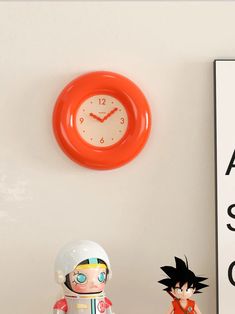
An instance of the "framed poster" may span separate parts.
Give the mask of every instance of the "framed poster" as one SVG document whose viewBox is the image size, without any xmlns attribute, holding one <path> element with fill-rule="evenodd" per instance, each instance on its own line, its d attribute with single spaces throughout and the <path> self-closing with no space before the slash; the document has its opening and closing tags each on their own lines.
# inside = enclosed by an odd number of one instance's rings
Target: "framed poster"
<svg viewBox="0 0 235 314">
<path fill-rule="evenodd" d="M 235 284 L 235 60 L 215 60 L 214 64 L 215 100 L 215 145 L 216 167 L 216 204 L 217 226 L 217 313 L 222 314 L 234 312 Z"/>
</svg>

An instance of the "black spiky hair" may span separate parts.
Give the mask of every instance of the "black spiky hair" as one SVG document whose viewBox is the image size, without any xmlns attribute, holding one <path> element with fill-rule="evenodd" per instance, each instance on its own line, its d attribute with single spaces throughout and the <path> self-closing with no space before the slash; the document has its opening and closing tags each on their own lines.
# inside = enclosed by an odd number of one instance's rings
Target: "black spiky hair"
<svg viewBox="0 0 235 314">
<path fill-rule="evenodd" d="M 158 281 L 158 282 L 166 286 L 166 288 L 162 290 L 170 292 L 173 287 L 173 290 L 178 282 L 180 286 L 180 289 L 186 282 L 188 285 L 188 287 L 191 287 L 195 289 L 195 293 L 201 293 L 201 291 L 198 291 L 204 288 L 209 286 L 208 285 L 201 282 L 207 280 L 208 278 L 196 276 L 188 267 L 188 262 L 186 257 L 185 256 L 186 262 L 186 263 L 181 259 L 177 257 L 175 257 L 175 262 L 176 266 L 175 268 L 171 266 L 164 266 L 160 268 L 165 272 L 165 274 L 169 277 Z"/>
</svg>

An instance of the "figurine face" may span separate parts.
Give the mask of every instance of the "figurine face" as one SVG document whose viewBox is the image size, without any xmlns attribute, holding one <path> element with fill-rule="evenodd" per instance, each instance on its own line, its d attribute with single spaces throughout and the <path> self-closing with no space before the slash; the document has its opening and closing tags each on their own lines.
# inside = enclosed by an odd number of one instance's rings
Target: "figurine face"
<svg viewBox="0 0 235 314">
<path fill-rule="evenodd" d="M 103 264 L 98 264 L 93 266 L 92 268 L 90 264 L 88 268 L 87 266 L 89 265 L 81 265 L 77 267 L 74 271 L 69 274 L 70 284 L 73 291 L 77 293 L 95 293 L 102 292 L 104 289 L 106 281 L 107 269 L 105 265 Z"/>
<path fill-rule="evenodd" d="M 176 288 L 172 288 L 171 293 L 178 299 L 182 300 L 186 300 L 190 298 L 194 293 L 195 292 L 195 288 L 191 287 L 188 287 L 188 283 L 185 283 L 180 289 L 180 285 L 178 282 L 175 287 Z"/>
</svg>

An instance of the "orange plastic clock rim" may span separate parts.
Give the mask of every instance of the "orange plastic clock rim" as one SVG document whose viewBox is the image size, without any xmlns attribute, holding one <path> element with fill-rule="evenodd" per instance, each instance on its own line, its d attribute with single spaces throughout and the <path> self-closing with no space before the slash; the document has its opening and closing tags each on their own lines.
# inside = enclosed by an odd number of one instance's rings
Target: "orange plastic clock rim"
<svg viewBox="0 0 235 314">
<path fill-rule="evenodd" d="M 53 114 L 53 130 L 58 143 L 66 155 L 74 161 L 86 167 L 94 169 L 105 170 L 116 168 L 121 166 L 132 160 L 143 148 L 149 136 L 151 125 L 151 115 L 148 103 L 144 95 L 137 85 L 127 78 L 117 73 L 106 71 L 98 71 L 88 73 L 78 77 L 72 81 L 63 89 L 56 102 Z M 110 146 L 104 147 L 97 147 L 85 142 L 79 134 L 76 125 L 76 115 L 79 107 L 85 99 L 98 94 L 106 94 L 115 97 L 124 105 L 128 115 L 128 126 L 125 134 L 120 141 Z"/>
</svg>

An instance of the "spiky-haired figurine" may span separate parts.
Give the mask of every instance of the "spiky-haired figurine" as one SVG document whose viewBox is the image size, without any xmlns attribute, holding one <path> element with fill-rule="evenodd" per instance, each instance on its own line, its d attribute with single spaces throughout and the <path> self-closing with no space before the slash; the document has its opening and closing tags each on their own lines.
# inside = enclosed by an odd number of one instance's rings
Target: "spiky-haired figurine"
<svg viewBox="0 0 235 314">
<path fill-rule="evenodd" d="M 158 281 L 167 287 L 163 290 L 168 292 L 174 299 L 171 304 L 167 314 L 202 314 L 194 300 L 190 300 L 190 298 L 194 293 L 201 293 L 200 290 L 208 286 L 202 282 L 208 279 L 204 277 L 197 277 L 188 267 L 188 262 L 186 256 L 186 263 L 181 259 L 175 256 L 176 267 L 168 266 L 160 267 L 165 273 L 169 277 Z"/>
</svg>

